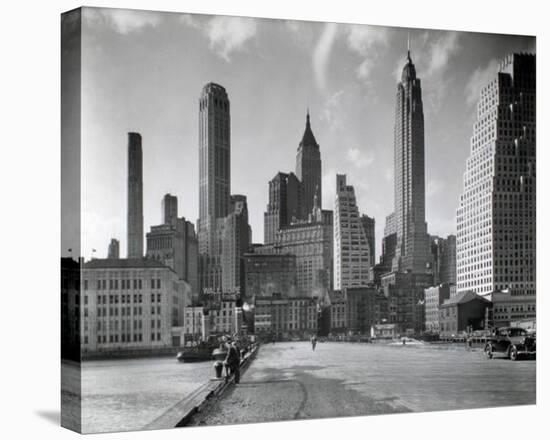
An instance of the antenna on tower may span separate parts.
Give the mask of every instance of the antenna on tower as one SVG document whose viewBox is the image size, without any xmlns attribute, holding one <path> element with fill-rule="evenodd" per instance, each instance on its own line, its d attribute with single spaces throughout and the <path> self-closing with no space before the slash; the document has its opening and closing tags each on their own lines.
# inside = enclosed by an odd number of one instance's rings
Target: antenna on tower
<svg viewBox="0 0 550 440">
<path fill-rule="evenodd" d="M 408 31 L 407 38 L 407 58 L 410 59 L 410 31 Z"/>
</svg>

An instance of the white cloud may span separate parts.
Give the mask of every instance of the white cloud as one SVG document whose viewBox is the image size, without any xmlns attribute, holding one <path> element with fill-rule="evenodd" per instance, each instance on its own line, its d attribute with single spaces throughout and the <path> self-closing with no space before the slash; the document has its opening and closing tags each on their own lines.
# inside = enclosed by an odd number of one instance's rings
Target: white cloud
<svg viewBox="0 0 550 440">
<path fill-rule="evenodd" d="M 324 122 L 326 122 L 330 130 L 337 130 L 342 129 L 344 124 L 342 116 L 343 110 L 342 105 L 342 101 L 344 93 L 343 90 L 339 90 L 330 96 L 325 102 L 321 110 L 320 119 Z"/>
<path fill-rule="evenodd" d="M 333 45 L 337 35 L 337 25 L 334 23 L 325 23 L 321 36 L 318 41 L 313 54 L 313 67 L 316 83 L 319 89 L 323 91 L 326 90 L 326 73 Z"/>
<path fill-rule="evenodd" d="M 359 55 L 363 60 L 356 69 L 356 74 L 358 78 L 364 81 L 368 84 L 370 79 L 371 73 L 373 68 L 376 64 L 379 56 L 380 49 L 388 44 L 390 33 L 390 29 L 381 27 L 364 25 L 349 25 L 348 32 L 346 41 L 349 49 Z"/>
<path fill-rule="evenodd" d="M 471 106 L 476 104 L 480 96 L 481 88 L 489 83 L 494 78 L 497 71 L 499 63 L 498 63 L 497 59 L 492 59 L 485 68 L 478 67 L 471 75 L 466 84 L 465 90 L 466 98 L 466 102 Z"/>
<path fill-rule="evenodd" d="M 209 18 L 198 15 L 184 14 L 179 18 L 182 23 L 194 29 L 198 29 L 208 38 L 210 49 L 226 61 L 230 62 L 233 53 L 245 50 L 247 42 L 255 36 L 257 32 L 257 19 L 242 17 L 216 16 Z"/>
<path fill-rule="evenodd" d="M 256 35 L 257 29 L 257 19 L 238 17 L 214 16 L 209 22 L 207 26 L 207 32 L 210 43 L 210 47 L 223 58 L 229 62 L 231 53 L 237 51 L 243 50 L 247 41 Z"/>
<path fill-rule="evenodd" d="M 429 56 L 426 74 L 427 77 L 431 77 L 442 74 L 447 69 L 449 60 L 460 49 L 459 38 L 459 32 L 446 32 L 430 44 L 429 45 Z"/>
<path fill-rule="evenodd" d="M 369 166 L 374 162 L 375 156 L 372 151 L 362 151 L 356 147 L 352 147 L 347 150 L 346 155 L 346 159 L 353 164 L 356 168 L 365 168 Z"/>
<path fill-rule="evenodd" d="M 118 9 L 84 8 L 84 19 L 91 23 L 96 23 L 100 22 L 112 28 L 120 34 L 125 35 L 130 33 L 139 31 L 147 27 L 156 27 L 161 22 L 162 14 L 157 12 L 144 11 L 138 10 Z"/>
</svg>

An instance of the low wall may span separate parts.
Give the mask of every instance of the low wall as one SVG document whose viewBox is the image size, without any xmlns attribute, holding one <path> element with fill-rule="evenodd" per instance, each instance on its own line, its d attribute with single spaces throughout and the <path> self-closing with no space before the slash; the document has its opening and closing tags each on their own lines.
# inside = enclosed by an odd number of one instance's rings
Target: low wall
<svg viewBox="0 0 550 440">
<path fill-rule="evenodd" d="M 183 427 L 189 425 L 192 420 L 194 415 L 198 412 L 213 398 L 221 396 L 230 384 L 234 383 L 233 375 L 227 382 L 223 376 L 221 379 L 214 378 L 203 384 L 199 387 L 190 395 L 183 399 L 156 419 L 142 428 L 146 430 L 163 429 L 175 427 Z M 241 374 L 243 374 L 255 357 L 259 349 L 259 345 L 255 345 L 244 357 L 241 361 Z M 212 373 L 214 376 L 214 362 L 212 362 Z"/>
</svg>

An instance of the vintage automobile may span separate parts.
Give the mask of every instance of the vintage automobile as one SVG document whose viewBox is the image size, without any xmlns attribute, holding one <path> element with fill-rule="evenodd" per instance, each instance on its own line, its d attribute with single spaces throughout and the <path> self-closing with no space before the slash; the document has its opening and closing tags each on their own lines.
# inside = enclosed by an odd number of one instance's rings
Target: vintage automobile
<svg viewBox="0 0 550 440">
<path fill-rule="evenodd" d="M 492 335 L 488 337 L 484 350 L 485 355 L 491 360 L 496 353 L 501 353 L 512 360 L 516 360 L 521 356 L 536 356 L 536 339 L 535 335 L 522 328 L 516 327 L 503 327 L 495 330 Z"/>
</svg>

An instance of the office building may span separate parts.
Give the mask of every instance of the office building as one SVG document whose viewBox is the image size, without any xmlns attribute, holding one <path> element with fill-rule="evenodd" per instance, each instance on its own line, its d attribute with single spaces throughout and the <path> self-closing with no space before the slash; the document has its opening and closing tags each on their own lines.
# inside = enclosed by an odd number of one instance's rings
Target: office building
<svg viewBox="0 0 550 440">
<path fill-rule="evenodd" d="M 526 306 L 536 294 L 536 66 L 535 55 L 525 54 L 512 54 L 503 59 L 491 81 L 482 87 L 477 106 L 477 115 L 470 144 L 470 154 L 467 160 L 462 193 L 457 211 L 457 284 L 459 293 L 471 290 L 481 295 L 508 290 L 513 296 L 524 296 Z"/>
<path fill-rule="evenodd" d="M 221 252 L 221 242 L 225 217 L 230 213 L 230 161 L 231 157 L 230 126 L 230 103 L 225 88 L 215 83 L 208 83 L 203 87 L 199 103 L 199 212 L 198 227 L 200 290 L 209 289 L 220 290 L 222 285 Z"/>
<path fill-rule="evenodd" d="M 244 287 L 244 295 L 248 298 L 271 296 L 276 293 L 278 293 L 286 297 L 292 297 L 297 295 L 297 289 L 296 256 L 292 254 L 266 254 L 248 253 L 243 255 L 245 280 Z"/>
<path fill-rule="evenodd" d="M 346 175 L 336 175 L 336 191 L 334 215 L 334 288 L 338 290 L 351 287 L 363 287 L 368 285 L 370 280 L 371 258 L 371 250 L 365 229 L 360 217 L 353 186 L 346 184 Z"/>
<path fill-rule="evenodd" d="M 189 304 L 191 292 L 190 286 L 179 278 L 175 271 L 161 263 L 151 259 L 93 259 L 84 264 L 82 272 L 82 351 L 89 355 L 110 353 L 115 354 L 171 347 L 177 347 L 181 344 L 180 333 L 177 329 L 183 325 L 183 317 L 184 307 Z"/>
</svg>

